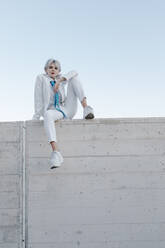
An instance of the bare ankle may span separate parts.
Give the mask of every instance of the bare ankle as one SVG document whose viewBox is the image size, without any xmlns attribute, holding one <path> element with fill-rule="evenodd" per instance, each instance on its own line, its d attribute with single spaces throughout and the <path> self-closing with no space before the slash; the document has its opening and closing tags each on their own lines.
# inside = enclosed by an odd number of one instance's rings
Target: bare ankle
<svg viewBox="0 0 165 248">
<path fill-rule="evenodd" d="M 85 96 L 82 101 L 81 102 L 81 103 L 84 109 L 87 105 L 87 101 Z"/>
<path fill-rule="evenodd" d="M 53 151 L 56 151 L 57 149 L 57 143 L 55 141 L 51 141 L 50 143 Z"/>
</svg>

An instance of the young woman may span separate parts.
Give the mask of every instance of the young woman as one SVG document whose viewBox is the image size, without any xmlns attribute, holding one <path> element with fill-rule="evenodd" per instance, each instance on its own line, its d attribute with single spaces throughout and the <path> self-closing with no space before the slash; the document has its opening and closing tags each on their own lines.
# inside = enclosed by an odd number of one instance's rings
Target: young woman
<svg viewBox="0 0 165 248">
<path fill-rule="evenodd" d="M 50 169 L 55 168 L 60 166 L 63 161 L 63 158 L 57 147 L 57 141 L 55 125 L 54 121 L 65 118 L 68 119 L 72 119 L 76 113 L 77 109 L 77 98 L 80 101 L 83 108 L 83 119 L 94 119 L 94 114 L 93 109 L 87 105 L 87 101 L 81 84 L 78 78 L 78 73 L 74 71 L 70 71 L 69 73 L 61 75 L 61 66 L 59 61 L 54 59 L 49 59 L 46 63 L 44 68 L 45 70 L 45 74 L 38 75 L 36 79 L 34 93 L 34 113 L 32 120 L 39 120 L 42 115 L 44 119 L 44 127 L 48 138 L 48 142 L 51 144 L 52 150 L 50 161 Z M 65 97 L 65 86 L 68 82 L 67 95 Z"/>
</svg>

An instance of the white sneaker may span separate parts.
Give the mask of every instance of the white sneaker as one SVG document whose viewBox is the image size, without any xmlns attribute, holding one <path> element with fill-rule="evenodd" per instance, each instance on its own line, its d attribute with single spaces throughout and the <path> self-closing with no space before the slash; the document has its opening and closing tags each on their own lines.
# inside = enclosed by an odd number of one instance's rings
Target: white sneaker
<svg viewBox="0 0 165 248">
<path fill-rule="evenodd" d="M 61 166 L 62 161 L 63 163 L 63 158 L 59 151 L 52 151 L 50 161 L 50 165 L 51 169 L 57 168 Z"/>
<path fill-rule="evenodd" d="M 58 151 L 55 152 L 58 154 L 61 164 L 62 162 L 63 164 L 64 160 L 62 154 Z"/>
<path fill-rule="evenodd" d="M 83 114 L 83 119 L 93 119 L 94 117 L 94 112 L 92 107 L 88 106 L 87 105 L 84 109 Z"/>
</svg>

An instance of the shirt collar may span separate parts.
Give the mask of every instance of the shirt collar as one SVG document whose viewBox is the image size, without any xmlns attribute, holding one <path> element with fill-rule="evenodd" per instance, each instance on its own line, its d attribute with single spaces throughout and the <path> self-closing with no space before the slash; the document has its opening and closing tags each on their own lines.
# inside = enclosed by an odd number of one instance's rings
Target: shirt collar
<svg viewBox="0 0 165 248">
<path fill-rule="evenodd" d="M 45 78 L 46 77 L 51 81 L 52 81 L 57 80 L 61 75 L 62 74 L 58 74 L 55 78 L 54 80 L 50 77 L 49 78 L 48 74 L 44 74 Z"/>
</svg>

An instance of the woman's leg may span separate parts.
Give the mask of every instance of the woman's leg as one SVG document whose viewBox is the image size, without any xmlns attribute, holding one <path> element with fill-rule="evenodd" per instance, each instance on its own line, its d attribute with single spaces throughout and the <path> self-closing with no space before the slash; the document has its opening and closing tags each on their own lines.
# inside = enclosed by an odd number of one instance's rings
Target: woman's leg
<svg viewBox="0 0 165 248">
<path fill-rule="evenodd" d="M 84 93 L 84 91 L 81 83 L 77 76 L 69 80 L 68 85 L 67 91 L 67 95 L 65 105 L 66 110 L 67 114 L 67 117 L 71 119 L 73 118 L 77 111 L 77 100 L 78 98 L 84 108 L 87 106 L 86 97 Z"/>
<path fill-rule="evenodd" d="M 53 151 L 58 150 L 57 143 L 56 131 L 55 127 L 55 123 L 54 123 L 56 120 L 63 119 L 63 114 L 60 112 L 54 109 L 50 109 L 46 111 L 44 115 L 44 127 L 46 132 L 47 138 L 48 136 L 48 141 L 51 145 Z"/>
</svg>

